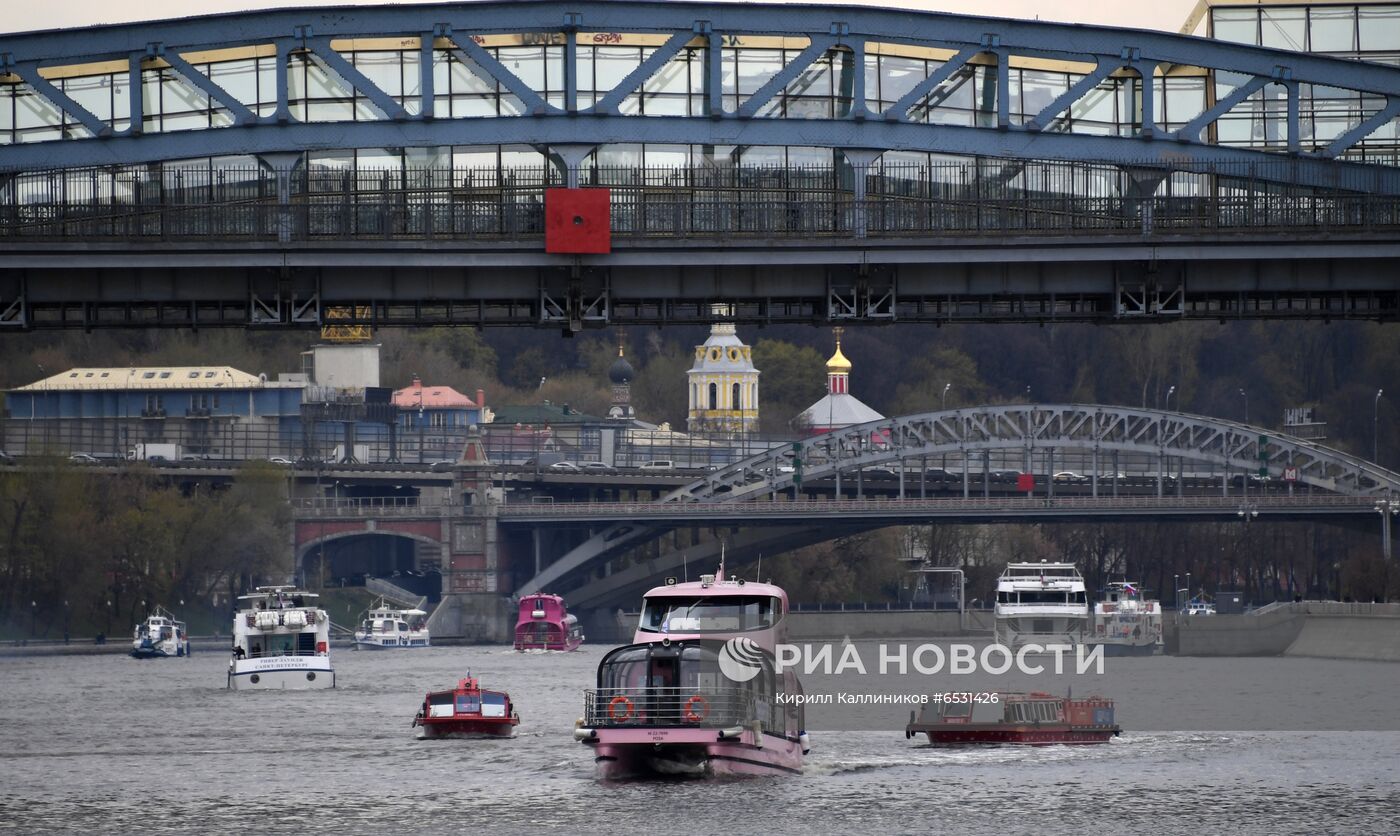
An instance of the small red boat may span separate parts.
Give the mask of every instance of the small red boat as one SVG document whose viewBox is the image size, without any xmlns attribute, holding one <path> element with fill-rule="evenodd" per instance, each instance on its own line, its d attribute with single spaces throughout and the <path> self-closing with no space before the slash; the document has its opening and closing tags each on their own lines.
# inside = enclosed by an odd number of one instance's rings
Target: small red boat
<svg viewBox="0 0 1400 836">
<path fill-rule="evenodd" d="M 536 593 L 520 599 L 518 618 L 514 634 L 514 648 L 518 651 L 536 650 L 569 651 L 576 650 L 584 639 L 577 617 L 567 613 L 563 598 L 554 594 Z"/>
<path fill-rule="evenodd" d="M 480 689 L 477 679 L 468 674 L 454 689 L 428 693 L 412 724 L 418 739 L 493 737 L 512 737 L 520 720 L 507 693 Z"/>
<path fill-rule="evenodd" d="M 917 716 L 912 711 L 905 738 L 925 733 L 931 743 L 937 745 L 990 744 L 1050 745 L 1055 744 L 1103 744 L 1122 732 L 1114 720 L 1114 701 L 1096 696 L 1076 700 L 1069 696 L 1061 697 L 1042 692 L 1024 693 L 993 692 L 980 694 L 966 693 L 941 694 L 926 700 Z"/>
</svg>

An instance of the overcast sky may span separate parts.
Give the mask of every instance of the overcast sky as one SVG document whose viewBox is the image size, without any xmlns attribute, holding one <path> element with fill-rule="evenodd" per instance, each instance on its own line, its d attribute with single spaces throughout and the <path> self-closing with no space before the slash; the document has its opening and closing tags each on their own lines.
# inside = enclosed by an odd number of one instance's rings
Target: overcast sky
<svg viewBox="0 0 1400 836">
<path fill-rule="evenodd" d="M 392 5 L 374 0 L 220 0 L 140 0 L 136 2 L 117 2 L 102 0 L 3 0 L 5 11 L 0 17 L 0 32 L 14 32 L 177 17 L 199 14 L 269 8 L 356 5 Z M 1197 0 L 845 0 L 846 3 L 923 9 L 1014 18 L 1027 18 L 1113 25 L 1177 31 Z"/>
</svg>

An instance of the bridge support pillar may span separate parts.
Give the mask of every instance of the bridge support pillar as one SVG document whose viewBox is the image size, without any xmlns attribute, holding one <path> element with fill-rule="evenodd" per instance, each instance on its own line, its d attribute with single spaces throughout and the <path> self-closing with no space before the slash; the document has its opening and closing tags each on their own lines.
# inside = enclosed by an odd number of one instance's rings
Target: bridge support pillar
<svg viewBox="0 0 1400 836">
<path fill-rule="evenodd" d="M 276 180 L 278 215 L 277 213 L 277 230 L 279 243 L 286 243 L 292 240 L 294 226 L 291 205 L 291 179 L 294 170 L 303 157 L 300 153 L 269 153 L 260 155 L 258 159 L 266 167 L 274 173 Z"/>
<path fill-rule="evenodd" d="M 502 556 L 498 526 L 499 490 L 492 487 L 489 461 L 473 450 L 470 438 L 455 471 L 453 492 L 461 504 L 451 508 L 445 521 L 447 530 L 445 541 L 447 558 L 443 578 L 443 600 L 430 625 L 435 635 L 470 642 L 504 643 L 511 639 L 513 613 L 507 587 L 509 573 Z"/>
<path fill-rule="evenodd" d="M 550 151 L 558 157 L 563 169 L 566 188 L 574 189 L 579 188 L 580 180 L 579 173 L 584 161 L 596 146 L 589 144 L 563 144 L 550 146 Z"/>
<path fill-rule="evenodd" d="M 851 230 L 854 237 L 861 238 L 867 237 L 869 220 L 867 200 L 867 184 L 869 169 L 879 158 L 883 152 L 871 149 L 847 149 L 842 152 L 852 169 L 853 212 L 851 222 Z"/>
</svg>

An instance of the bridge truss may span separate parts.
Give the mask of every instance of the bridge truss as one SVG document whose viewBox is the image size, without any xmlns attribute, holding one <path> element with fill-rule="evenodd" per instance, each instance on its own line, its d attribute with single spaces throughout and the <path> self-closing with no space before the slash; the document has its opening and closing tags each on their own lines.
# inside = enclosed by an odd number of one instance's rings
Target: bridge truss
<svg viewBox="0 0 1400 836">
<path fill-rule="evenodd" d="M 759 454 L 707 475 L 657 501 L 655 512 L 633 513 L 628 521 L 614 523 L 567 553 L 521 587 L 521 591 L 545 588 L 621 554 L 689 518 L 732 525 L 745 518 L 791 524 L 804 511 L 763 502 L 794 488 L 798 480 L 835 479 L 838 498 L 868 469 L 881 468 L 897 475 L 900 499 L 922 492 L 912 480 L 933 467 L 960 480 L 962 497 L 948 501 L 920 499 L 910 503 L 880 499 L 864 511 L 828 503 L 807 510 L 816 530 L 837 525 L 909 523 L 916 520 L 997 521 L 1065 519 L 1226 518 L 1268 510 L 1271 516 L 1371 514 L 1375 504 L 1400 492 L 1400 475 L 1338 450 L 1249 425 L 1196 415 L 1112 406 L 1027 404 L 978 407 L 891 418 L 837 430 Z M 1068 461 L 1085 464 L 1088 496 L 1054 499 L 1054 479 L 1042 498 L 990 498 L 988 491 L 994 468 L 1047 476 Z M 1156 479 L 1156 497 L 1113 498 L 1114 485 L 1127 461 Z M 1187 476 L 1205 473 L 1219 480 L 1219 497 L 1182 496 Z M 1265 481 L 1286 480 L 1289 496 L 1275 500 L 1258 496 Z M 610 518 L 603 508 L 577 509 L 575 516 L 601 523 Z M 1326 496 L 1294 497 L 1294 485 Z M 974 482 L 983 493 L 974 499 Z"/>
<path fill-rule="evenodd" d="M 1400 116 L 1400 68 L 1153 32 L 853 7 L 554 0 L 527 2 L 278 10 L 0 37 L 0 106 L 15 115 L 0 127 L 0 326 L 320 325 L 331 309 L 349 324 L 538 324 L 574 329 L 617 322 L 709 322 L 720 299 L 743 321 L 1024 321 L 1249 316 L 1392 318 L 1400 313 L 1393 228 L 1400 226 L 1400 168 L 1366 163 L 1362 143 Z M 541 252 L 539 196 L 547 185 L 614 187 L 617 248 L 608 256 L 568 257 Z M 1362 104 L 1357 122 L 1333 137 L 1303 130 L 1312 88 L 1348 91 Z M 1265 104 L 1282 114 L 1259 145 L 1220 145 L 1214 125 Z M 481 179 L 455 162 L 479 149 L 537 149 L 538 173 L 500 168 Z M 660 172 L 618 160 L 619 150 L 642 147 L 684 157 Z M 815 163 L 828 182 L 802 176 Z"/>
</svg>

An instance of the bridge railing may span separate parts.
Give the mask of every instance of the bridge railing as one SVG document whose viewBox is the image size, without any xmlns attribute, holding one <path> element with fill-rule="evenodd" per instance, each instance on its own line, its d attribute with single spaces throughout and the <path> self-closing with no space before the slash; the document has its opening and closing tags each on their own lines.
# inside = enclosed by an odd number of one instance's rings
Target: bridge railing
<svg viewBox="0 0 1400 836">
<path fill-rule="evenodd" d="M 421 513 L 437 513 L 450 505 L 435 501 L 425 502 L 417 497 L 298 497 L 289 501 L 294 512 L 310 512 L 329 515 L 371 516 L 384 513 L 404 512 Z"/>
<path fill-rule="evenodd" d="M 545 505 L 513 504 L 500 507 L 501 517 L 534 518 L 606 517 L 613 518 L 742 515 L 746 517 L 822 515 L 856 512 L 864 513 L 929 511 L 978 513 L 1057 510 L 1201 510 L 1243 516 L 1246 511 L 1263 513 L 1311 508 L 1374 510 L 1375 498 L 1360 496 L 1326 495 L 1252 497 L 1247 504 L 1238 496 L 1193 496 L 1047 497 L 1011 497 L 907 499 L 875 498 L 864 499 L 755 501 L 726 503 L 658 503 L 558 502 Z"/>
<path fill-rule="evenodd" d="M 275 416 L 256 421 L 226 413 L 190 415 L 177 409 L 150 416 L 43 418 L 48 401 L 57 401 L 58 393 L 35 393 L 40 417 L 28 417 L 28 407 L 0 420 L 0 450 L 14 456 L 70 456 L 79 453 L 107 463 L 121 462 L 141 443 L 177 444 L 181 461 L 160 464 L 228 466 L 238 462 L 279 458 L 310 467 L 341 467 L 336 453 L 345 449 L 342 425 L 319 421 L 310 433 L 304 433 L 298 416 Z M 721 434 L 632 431 L 615 440 L 610 466 L 632 469 L 650 460 L 670 460 L 681 470 L 697 470 L 729 464 L 791 441 L 790 437 L 755 435 L 737 438 Z M 554 461 L 586 462 L 604 459 L 601 431 L 499 423 L 479 428 L 489 460 L 496 466 L 536 466 L 543 474 Z M 468 436 L 467 427 L 397 427 L 394 446 L 390 445 L 387 425 L 358 427 L 354 448 L 359 465 L 398 464 L 407 470 L 425 467 L 449 468 L 460 456 Z"/>
<path fill-rule="evenodd" d="M 624 240 L 654 238 L 734 239 L 931 236 L 1187 233 L 1258 229 L 1363 229 L 1400 226 L 1400 196 L 1286 185 L 1287 160 L 1246 165 L 1216 165 L 1204 172 L 1131 172 L 1123 167 L 1071 162 L 1020 162 L 980 158 L 965 161 L 914 165 L 879 163 L 859 171 L 845 164 L 811 167 L 585 167 L 580 184 L 610 188 L 612 235 Z M 407 240 L 526 241 L 544 237 L 544 190 L 564 183 L 554 168 L 333 170 L 301 167 L 288 174 L 263 169 L 146 167 L 138 169 L 89 169 L 19 174 L 0 184 L 0 238 L 44 240 L 228 240 L 261 241 Z"/>
</svg>

